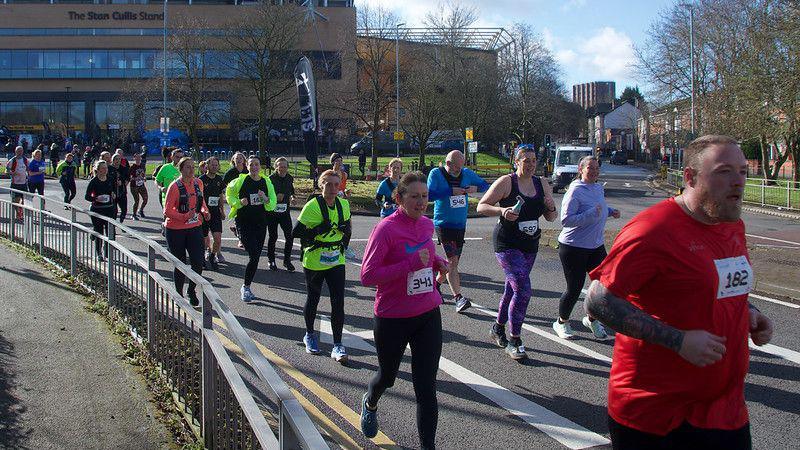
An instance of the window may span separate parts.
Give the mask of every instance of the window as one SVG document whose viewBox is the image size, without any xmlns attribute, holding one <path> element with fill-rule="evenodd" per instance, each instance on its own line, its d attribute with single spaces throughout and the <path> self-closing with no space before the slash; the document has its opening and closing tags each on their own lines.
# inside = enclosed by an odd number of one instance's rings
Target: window
<svg viewBox="0 0 800 450">
<path fill-rule="evenodd" d="M 124 128 L 131 128 L 133 124 L 134 104 L 131 102 L 95 102 L 95 122 L 103 128 L 105 128 L 110 124 L 114 124 L 119 125 Z"/>
<path fill-rule="evenodd" d="M 11 71 L 12 65 L 11 54 L 12 54 L 10 50 L 0 50 L 0 78 L 11 78 Z"/>
</svg>

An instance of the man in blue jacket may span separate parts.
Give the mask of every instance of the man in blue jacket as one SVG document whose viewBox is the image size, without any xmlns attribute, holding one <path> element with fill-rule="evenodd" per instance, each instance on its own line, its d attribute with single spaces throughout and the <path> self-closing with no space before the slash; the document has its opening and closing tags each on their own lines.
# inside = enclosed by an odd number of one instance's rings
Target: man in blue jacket
<svg viewBox="0 0 800 450">
<path fill-rule="evenodd" d="M 460 151 L 455 150 L 447 154 L 444 166 L 430 171 L 427 182 L 429 194 L 429 200 L 434 201 L 434 224 L 438 239 L 444 250 L 449 262 L 449 270 L 446 277 L 452 291 L 457 313 L 461 313 L 472 305 L 461 293 L 460 278 L 458 271 L 458 263 L 463 249 L 468 207 L 468 196 L 477 192 L 485 192 L 490 185 L 471 170 L 463 167 L 465 162 L 464 154 Z"/>
</svg>

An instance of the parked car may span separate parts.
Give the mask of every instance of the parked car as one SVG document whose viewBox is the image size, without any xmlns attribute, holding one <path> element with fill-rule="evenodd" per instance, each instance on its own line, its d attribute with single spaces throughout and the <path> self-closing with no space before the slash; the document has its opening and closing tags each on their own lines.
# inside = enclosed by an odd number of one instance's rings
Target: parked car
<svg viewBox="0 0 800 450">
<path fill-rule="evenodd" d="M 613 152 L 612 153 L 610 160 L 611 165 L 612 164 L 616 164 L 623 165 L 627 164 L 627 152 L 618 150 Z"/>
</svg>

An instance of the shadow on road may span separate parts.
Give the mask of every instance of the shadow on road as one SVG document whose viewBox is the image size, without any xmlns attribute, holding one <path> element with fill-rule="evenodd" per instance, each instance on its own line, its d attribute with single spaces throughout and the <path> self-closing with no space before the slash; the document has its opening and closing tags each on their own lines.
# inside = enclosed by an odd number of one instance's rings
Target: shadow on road
<svg viewBox="0 0 800 450">
<path fill-rule="evenodd" d="M 14 394 L 16 376 L 15 365 L 16 355 L 14 345 L 5 338 L 0 329 L 0 448 L 28 449 L 26 444 L 31 430 L 25 431 L 20 419 L 26 408 Z"/>
</svg>

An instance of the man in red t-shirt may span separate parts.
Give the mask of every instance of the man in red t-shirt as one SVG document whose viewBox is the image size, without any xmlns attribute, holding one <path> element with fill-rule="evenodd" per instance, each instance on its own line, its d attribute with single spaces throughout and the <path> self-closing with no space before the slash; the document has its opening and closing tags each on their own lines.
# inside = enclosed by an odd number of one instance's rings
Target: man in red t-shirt
<svg viewBox="0 0 800 450">
<path fill-rule="evenodd" d="M 772 322 L 747 301 L 754 279 L 746 246 L 745 227 L 740 217 L 747 162 L 735 139 L 724 136 L 705 136 L 695 140 L 685 149 L 684 190 L 682 194 L 653 206 L 637 215 L 621 231 L 604 262 L 589 274 L 592 281 L 585 303 L 588 313 L 617 332 L 608 392 L 609 428 L 614 449 L 646 449 L 700 448 L 751 449 L 748 415 L 744 397 L 744 380 L 749 364 L 748 336 L 757 345 L 768 344 L 772 335 Z"/>
</svg>

